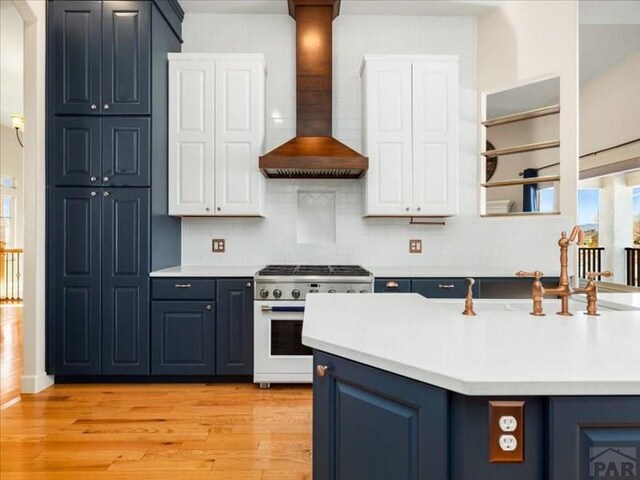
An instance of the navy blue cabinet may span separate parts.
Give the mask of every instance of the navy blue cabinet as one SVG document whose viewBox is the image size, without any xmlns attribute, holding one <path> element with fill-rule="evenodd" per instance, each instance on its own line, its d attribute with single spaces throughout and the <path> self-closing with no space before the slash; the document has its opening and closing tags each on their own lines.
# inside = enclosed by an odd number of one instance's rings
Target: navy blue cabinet
<svg viewBox="0 0 640 480">
<path fill-rule="evenodd" d="M 375 280 L 374 288 L 374 292 L 379 293 L 411 293 L 411 279 L 407 279 L 405 278 L 401 279 L 389 278 L 380 278 Z"/>
<path fill-rule="evenodd" d="M 253 375 L 253 318 L 253 278 L 234 278 L 232 279 L 217 279 L 217 333 L 216 338 L 217 352 L 216 374 L 221 375 Z"/>
<path fill-rule="evenodd" d="M 98 374 L 101 370 L 101 311 L 100 277 L 101 273 L 101 198 L 91 188 L 66 188 L 57 189 L 53 198 L 52 213 L 52 221 L 57 227 L 54 235 L 50 238 L 52 258 L 51 266 L 56 280 L 51 287 L 53 304 L 49 306 L 55 316 L 56 321 L 51 330 L 56 344 L 54 363 L 57 372 L 68 374 Z"/>
<path fill-rule="evenodd" d="M 203 301 L 154 301 L 152 306 L 151 359 L 151 373 L 169 375 L 215 375 L 216 347 L 215 302 Z"/>
<path fill-rule="evenodd" d="M 417 293 L 428 298 L 465 298 L 466 296 L 468 287 L 465 279 L 438 278 L 440 279 L 412 279 L 412 292 Z M 473 287 L 474 298 L 478 298 L 479 290 L 479 281 Z"/>
<path fill-rule="evenodd" d="M 150 119 L 146 117 L 113 117 L 65 116 L 56 118 L 52 134 L 56 161 L 52 165 L 55 186 L 131 186 L 146 187 L 150 185 Z"/>
<path fill-rule="evenodd" d="M 448 478 L 448 395 L 446 391 L 341 358 L 318 352 L 314 352 L 314 368 L 326 367 L 325 374 L 314 377 L 313 414 L 313 478 L 328 480 L 338 479 L 397 480 L 444 480 Z"/>
<path fill-rule="evenodd" d="M 640 451 L 640 397 L 636 396 L 626 397 L 553 397 L 549 399 L 549 457 L 550 471 L 547 478 L 551 480 L 590 480 L 594 478 L 637 478 L 640 473 L 639 455 Z"/>
<path fill-rule="evenodd" d="M 51 239 L 53 256 L 52 260 L 54 281 L 50 282 L 54 306 L 55 372 L 64 375 L 83 374 L 133 374 L 148 373 L 148 321 L 149 299 L 148 289 L 149 189 L 127 189 L 115 190 L 69 187 L 55 189 L 52 222 L 58 226 Z"/>
<path fill-rule="evenodd" d="M 131 1 L 116 0 L 103 2 L 102 23 L 102 114 L 149 114 L 151 89 L 150 84 L 150 1 Z"/>
<path fill-rule="evenodd" d="M 149 280 L 148 276 L 149 262 L 148 248 L 149 238 L 149 189 L 104 189 L 103 194 L 103 218 L 102 313 L 102 374 L 149 374 Z"/>
<path fill-rule="evenodd" d="M 150 82 L 150 1 L 100 1 L 96 0 L 68 1 L 57 0 L 49 3 L 51 11 L 49 24 L 54 80 L 52 93 L 55 98 L 53 105 L 55 114 L 150 114 Z"/>
</svg>

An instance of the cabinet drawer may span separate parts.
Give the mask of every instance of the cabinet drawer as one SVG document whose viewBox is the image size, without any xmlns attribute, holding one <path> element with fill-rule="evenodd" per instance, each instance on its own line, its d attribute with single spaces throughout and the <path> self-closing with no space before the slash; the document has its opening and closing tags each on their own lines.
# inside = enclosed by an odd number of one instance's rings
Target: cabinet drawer
<svg viewBox="0 0 640 480">
<path fill-rule="evenodd" d="M 412 292 L 417 293 L 428 298 L 465 298 L 467 291 L 467 284 L 465 279 L 459 279 L 443 278 L 441 279 L 413 279 L 412 284 Z M 477 298 L 479 290 L 477 281 L 473 288 L 474 296 Z"/>
<path fill-rule="evenodd" d="M 375 280 L 374 291 L 376 293 L 411 293 L 411 279 L 380 278 Z"/>
<path fill-rule="evenodd" d="M 207 278 L 191 278 L 174 277 L 170 278 L 156 278 L 152 279 L 152 291 L 153 299 L 158 300 L 195 300 L 199 299 L 204 300 L 215 300 L 216 294 L 216 280 Z"/>
</svg>

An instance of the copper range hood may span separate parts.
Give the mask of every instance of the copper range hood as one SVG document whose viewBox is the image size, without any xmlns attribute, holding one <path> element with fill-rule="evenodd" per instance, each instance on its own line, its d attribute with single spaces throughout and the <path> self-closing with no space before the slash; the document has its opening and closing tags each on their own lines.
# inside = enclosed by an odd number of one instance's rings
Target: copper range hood
<svg viewBox="0 0 640 480">
<path fill-rule="evenodd" d="M 296 110 L 297 114 L 296 129 L 296 137 L 259 158 L 259 169 L 267 178 L 361 178 L 368 168 L 368 159 L 332 137 L 332 21 L 339 14 L 340 0 L 288 0 L 289 13 L 296 21 Z"/>
</svg>

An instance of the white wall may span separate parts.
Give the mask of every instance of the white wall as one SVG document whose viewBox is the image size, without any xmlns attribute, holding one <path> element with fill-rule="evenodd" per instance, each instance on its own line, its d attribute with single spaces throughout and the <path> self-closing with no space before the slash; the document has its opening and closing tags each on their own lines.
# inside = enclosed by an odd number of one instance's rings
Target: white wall
<svg viewBox="0 0 640 480">
<path fill-rule="evenodd" d="M 562 218 L 550 218 L 532 230 L 526 227 L 528 219 L 480 219 L 478 215 L 477 192 L 477 155 L 476 20 L 472 17 L 386 16 L 360 16 L 342 15 L 334 23 L 334 136 L 355 149 L 360 149 L 360 88 L 359 69 L 363 55 L 379 53 L 456 54 L 460 56 L 460 216 L 448 219 L 445 227 L 410 226 L 407 219 L 361 219 L 361 201 L 362 181 L 305 181 L 271 180 L 267 181 L 266 220 L 183 218 L 182 263 L 214 265 L 284 263 L 355 263 L 381 265 L 474 266 L 480 275 L 484 266 L 514 270 L 522 268 L 541 268 L 550 274 L 557 270 L 557 247 L 555 243 L 558 233 L 568 222 Z M 187 14 L 184 25 L 184 52 L 264 52 L 268 69 L 267 92 L 267 151 L 295 135 L 295 23 L 287 15 L 197 15 Z M 296 242 L 296 191 L 299 187 L 336 190 L 337 243 L 324 245 L 303 245 Z M 227 239 L 227 254 L 211 254 L 210 245 L 213 237 Z M 423 238 L 423 255 L 407 254 L 409 238 Z M 277 124 L 271 116 L 280 117 Z"/>
<path fill-rule="evenodd" d="M 24 244 L 24 232 L 23 228 L 24 214 L 24 205 L 23 201 L 24 185 L 24 180 L 23 169 L 24 165 L 23 150 L 16 138 L 16 134 L 14 129 L 0 124 L 0 174 L 14 177 L 16 182 L 16 189 L 9 189 L 0 187 L 0 194 L 13 196 L 15 200 L 15 218 L 13 238 L 7 239 L 7 247 L 12 248 L 21 248 Z"/>
<path fill-rule="evenodd" d="M 623 61 L 584 82 L 580 86 L 580 154 L 584 155 L 640 138 L 640 52 L 628 57 Z"/>
<path fill-rule="evenodd" d="M 560 89 L 560 142 L 561 175 L 560 202 L 561 212 L 573 221 L 577 219 L 577 199 L 578 113 L 578 2 L 562 0 L 554 1 L 529 1 L 505 1 L 500 8 L 483 15 L 478 19 L 478 88 L 483 91 L 511 86 L 520 82 L 543 76 L 556 75 L 561 76 Z"/>
</svg>

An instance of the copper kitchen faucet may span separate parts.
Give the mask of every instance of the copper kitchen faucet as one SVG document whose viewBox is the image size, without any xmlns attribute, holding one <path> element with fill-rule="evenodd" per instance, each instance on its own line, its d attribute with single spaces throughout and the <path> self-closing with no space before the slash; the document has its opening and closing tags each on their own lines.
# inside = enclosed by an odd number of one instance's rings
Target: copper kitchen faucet
<svg viewBox="0 0 640 480">
<path fill-rule="evenodd" d="M 580 226 L 574 226 L 569 237 L 564 230 L 558 242 L 560 249 L 560 273 L 559 282 L 557 287 L 545 289 L 542 284 L 541 279 L 543 275 L 541 271 L 529 272 L 520 271 L 516 272 L 516 276 L 521 277 L 534 277 L 532 289 L 533 310 L 531 314 L 537 316 L 541 316 L 545 315 L 543 311 L 542 304 L 545 294 L 557 295 L 561 301 L 561 309 L 557 314 L 563 316 L 573 316 L 569 309 L 569 296 L 576 294 L 587 294 L 587 315 L 597 315 L 597 285 L 594 279 L 599 276 L 611 277 L 612 273 L 608 271 L 604 272 L 589 272 L 588 277 L 589 281 L 586 287 L 581 289 L 576 289 L 572 288 L 569 281 L 568 268 L 568 247 L 574 243 L 579 245 L 583 243 L 584 235 Z"/>
</svg>

